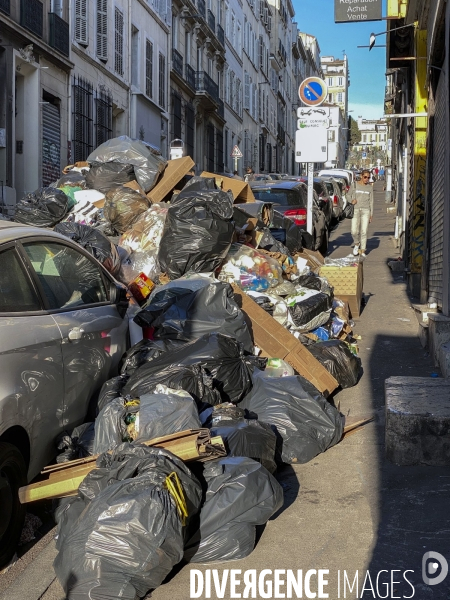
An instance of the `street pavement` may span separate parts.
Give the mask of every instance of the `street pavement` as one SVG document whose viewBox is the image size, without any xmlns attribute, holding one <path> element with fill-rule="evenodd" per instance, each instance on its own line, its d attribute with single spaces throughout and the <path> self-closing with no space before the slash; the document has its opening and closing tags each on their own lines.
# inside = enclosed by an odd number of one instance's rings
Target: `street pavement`
<svg viewBox="0 0 450 600">
<path fill-rule="evenodd" d="M 151 595 L 154 600 L 186 599 L 190 597 L 190 568 L 241 569 L 273 569 L 329 569 L 327 591 L 332 600 L 343 597 L 342 584 L 344 569 L 352 583 L 358 570 L 360 591 L 368 569 L 374 586 L 378 571 L 395 571 L 389 596 L 384 585 L 378 592 L 348 593 L 346 597 L 412 597 L 412 588 L 403 578 L 401 572 L 411 570 L 407 577 L 415 587 L 415 598 L 443 600 L 450 598 L 450 576 L 440 585 L 428 586 L 423 583 L 421 572 L 423 554 L 429 550 L 440 552 L 450 561 L 449 469 L 428 467 L 395 467 L 384 459 L 384 380 L 391 376 L 430 376 L 437 371 L 428 354 L 420 345 L 417 335 L 418 325 L 402 275 L 389 269 L 387 262 L 398 257 L 393 243 L 394 215 L 387 214 L 382 182 L 375 185 L 375 215 L 369 230 L 368 256 L 364 264 L 364 291 L 367 304 L 355 325 L 355 332 L 362 337 L 359 344 L 364 373 L 356 387 L 335 394 L 334 401 L 343 414 L 352 418 L 374 416 L 376 420 L 307 464 L 286 467 L 279 475 L 285 494 L 285 504 L 278 514 L 268 522 L 254 551 L 247 559 L 230 563 L 216 563 L 205 566 L 184 565 Z M 55 552 L 51 541 L 33 559 L 4 590 L 0 576 L 0 599 L 62 600 L 65 596 L 51 569 Z M 345 220 L 331 236 L 330 253 L 333 257 L 343 257 L 351 251 L 350 220 Z M 383 573 L 379 581 L 389 581 L 391 574 Z M 342 587 L 338 591 L 338 571 Z"/>
</svg>

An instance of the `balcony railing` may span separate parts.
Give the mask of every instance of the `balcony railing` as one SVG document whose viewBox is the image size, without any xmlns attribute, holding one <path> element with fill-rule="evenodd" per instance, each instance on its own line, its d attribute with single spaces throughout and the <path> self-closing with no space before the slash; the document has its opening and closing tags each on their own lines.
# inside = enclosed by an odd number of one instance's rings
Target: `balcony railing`
<svg viewBox="0 0 450 600">
<path fill-rule="evenodd" d="M 185 79 L 188 85 L 194 90 L 196 89 L 196 73 L 195 71 L 190 65 L 186 64 L 185 69 Z"/>
<path fill-rule="evenodd" d="M 43 31 L 43 4 L 38 0 L 21 0 L 20 7 L 20 25 L 37 35 L 38 37 L 42 37 Z"/>
<path fill-rule="evenodd" d="M 211 29 L 214 34 L 215 34 L 215 16 L 210 9 L 208 9 L 207 14 L 207 20 L 209 28 Z"/>
<path fill-rule="evenodd" d="M 224 120 L 225 120 L 225 109 L 223 99 L 222 101 L 219 97 L 218 102 L 218 107 L 217 112 L 220 117 Z"/>
<path fill-rule="evenodd" d="M 196 90 L 200 92 L 206 92 L 214 101 L 219 102 L 219 93 L 218 86 L 208 74 L 203 71 L 199 71 L 201 72 L 196 72 Z"/>
<path fill-rule="evenodd" d="M 206 7 L 205 0 L 197 0 L 198 13 L 199 12 L 205 19 L 206 17 Z"/>
<path fill-rule="evenodd" d="M 183 57 L 176 49 L 172 49 L 172 65 L 173 69 L 176 73 L 182 77 L 183 77 Z"/>
<path fill-rule="evenodd" d="M 0 0 L 0 11 L 1 11 L 9 15 L 10 13 L 10 0 Z"/>
<path fill-rule="evenodd" d="M 69 24 L 58 16 L 56 13 L 49 13 L 49 45 L 68 57 L 69 55 L 70 42 L 69 29 Z"/>
<path fill-rule="evenodd" d="M 221 25 L 218 24 L 217 27 L 217 35 L 219 42 L 223 45 L 221 46 L 225 46 L 225 36 L 224 31 Z"/>
</svg>

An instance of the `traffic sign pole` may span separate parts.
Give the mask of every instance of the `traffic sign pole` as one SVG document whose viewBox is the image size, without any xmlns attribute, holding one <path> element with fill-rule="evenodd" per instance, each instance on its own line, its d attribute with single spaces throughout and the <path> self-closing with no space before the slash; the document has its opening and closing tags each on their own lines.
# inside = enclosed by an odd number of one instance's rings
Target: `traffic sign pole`
<svg viewBox="0 0 450 600">
<path fill-rule="evenodd" d="M 235 156 L 234 159 L 234 171 L 238 171 L 238 157 Z"/>
<path fill-rule="evenodd" d="M 314 163 L 309 162 L 308 165 L 308 177 L 307 200 L 307 232 L 312 235 L 312 229 L 313 218 L 312 220 L 313 212 L 313 177 Z M 316 248 L 311 248 L 314 250 Z"/>
</svg>

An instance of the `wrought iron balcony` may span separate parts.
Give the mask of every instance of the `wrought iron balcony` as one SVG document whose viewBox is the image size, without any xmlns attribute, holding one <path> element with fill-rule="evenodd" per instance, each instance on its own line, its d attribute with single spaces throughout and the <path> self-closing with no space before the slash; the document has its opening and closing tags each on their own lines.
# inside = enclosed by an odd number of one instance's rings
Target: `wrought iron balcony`
<svg viewBox="0 0 450 600">
<path fill-rule="evenodd" d="M 173 69 L 176 73 L 182 77 L 183 77 L 183 57 L 176 49 L 172 49 L 172 65 Z"/>
<path fill-rule="evenodd" d="M 68 57 L 69 55 L 70 42 L 69 31 L 69 24 L 58 16 L 56 13 L 49 13 L 49 45 Z"/>
<path fill-rule="evenodd" d="M 214 82 L 212 78 L 204 71 L 199 71 L 201 72 L 196 72 L 196 88 L 197 92 L 205 92 L 214 100 L 217 104 L 219 100 L 219 93 L 218 84 Z"/>
<path fill-rule="evenodd" d="M 43 4 L 38 0 L 21 0 L 20 7 L 20 25 L 37 35 L 38 37 L 42 37 L 43 31 Z"/>
<path fill-rule="evenodd" d="M 9 15 L 10 13 L 10 0 L 0 0 L 0 11 L 1 11 Z"/>
<path fill-rule="evenodd" d="M 223 28 L 218 23 L 217 28 L 217 35 L 219 42 L 223 45 L 221 46 L 225 46 L 225 36 Z"/>
<path fill-rule="evenodd" d="M 219 97 L 218 102 L 218 107 L 217 112 L 218 116 L 225 120 L 225 109 L 223 99 L 222 101 Z"/>
<path fill-rule="evenodd" d="M 187 84 L 194 90 L 196 90 L 196 73 L 195 71 L 190 65 L 186 64 L 185 69 L 185 79 Z"/>
<path fill-rule="evenodd" d="M 205 19 L 206 17 L 206 7 L 205 0 L 197 0 L 197 5 L 199 14 L 201 14 Z"/>
<path fill-rule="evenodd" d="M 215 16 L 210 9 L 208 9 L 207 14 L 207 20 L 209 28 L 211 29 L 214 34 L 215 34 Z"/>
</svg>

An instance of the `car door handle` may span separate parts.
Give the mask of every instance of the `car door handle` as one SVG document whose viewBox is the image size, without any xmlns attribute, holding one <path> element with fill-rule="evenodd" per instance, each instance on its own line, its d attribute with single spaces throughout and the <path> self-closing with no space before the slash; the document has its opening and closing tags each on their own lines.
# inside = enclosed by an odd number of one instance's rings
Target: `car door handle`
<svg viewBox="0 0 450 600">
<path fill-rule="evenodd" d="M 76 327 L 68 331 L 68 337 L 69 341 L 75 341 L 80 340 L 83 336 L 84 331 L 82 328 Z"/>
</svg>

